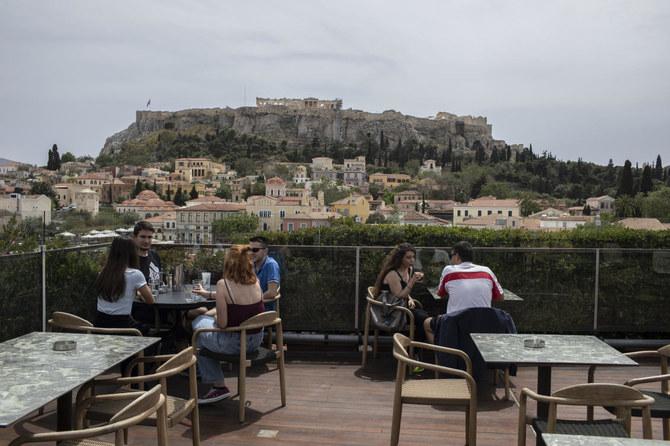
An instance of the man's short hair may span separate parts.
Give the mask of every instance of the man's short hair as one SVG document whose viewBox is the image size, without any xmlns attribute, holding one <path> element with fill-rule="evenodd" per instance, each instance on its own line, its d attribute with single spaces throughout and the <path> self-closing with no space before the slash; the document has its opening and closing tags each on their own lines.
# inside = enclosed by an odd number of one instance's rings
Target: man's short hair
<svg viewBox="0 0 670 446">
<path fill-rule="evenodd" d="M 461 241 L 453 245 L 452 252 L 456 253 L 463 262 L 473 262 L 473 247 L 469 242 L 465 241 Z"/>
<path fill-rule="evenodd" d="M 155 232 L 155 230 L 152 224 L 146 221 L 143 220 L 136 223 L 133 230 L 133 235 L 136 236 L 138 235 L 140 231 L 144 230 L 149 231 L 153 233 Z"/>
<path fill-rule="evenodd" d="M 254 236 L 249 239 L 249 242 L 255 242 L 259 243 L 263 245 L 263 247 L 267 247 L 268 243 L 268 239 L 262 236 Z"/>
</svg>

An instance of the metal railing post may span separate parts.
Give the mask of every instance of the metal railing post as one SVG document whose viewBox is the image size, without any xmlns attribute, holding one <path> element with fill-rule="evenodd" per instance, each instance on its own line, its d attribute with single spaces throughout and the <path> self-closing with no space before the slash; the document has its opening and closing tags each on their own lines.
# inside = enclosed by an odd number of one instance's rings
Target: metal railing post
<svg viewBox="0 0 670 446">
<path fill-rule="evenodd" d="M 42 331 L 45 332 L 46 330 L 47 321 L 46 292 L 46 245 L 40 245 L 41 259 L 41 265 L 42 305 Z"/>
<path fill-rule="evenodd" d="M 595 255 L 595 274 L 594 297 L 594 311 L 593 328 L 594 332 L 597 332 L 598 324 L 598 312 L 599 290 L 599 268 L 600 248 L 596 248 Z"/>
<path fill-rule="evenodd" d="M 355 277 L 355 329 L 359 331 L 359 317 L 360 289 L 360 277 L 359 279 L 360 271 L 360 247 L 356 246 L 356 254 Z"/>
</svg>

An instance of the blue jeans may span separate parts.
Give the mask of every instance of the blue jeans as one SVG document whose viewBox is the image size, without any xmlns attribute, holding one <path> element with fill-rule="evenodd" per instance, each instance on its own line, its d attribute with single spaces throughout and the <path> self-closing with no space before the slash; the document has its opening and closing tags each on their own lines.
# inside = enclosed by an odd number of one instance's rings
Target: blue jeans
<svg viewBox="0 0 670 446">
<path fill-rule="evenodd" d="M 206 332 L 199 335 L 197 339 L 197 348 L 205 348 L 213 352 L 231 355 L 240 354 L 240 333 L 214 332 Z M 224 380 L 224 375 L 219 362 L 217 360 L 199 355 L 197 361 L 197 366 L 200 372 L 203 383 L 215 383 Z M 200 315 L 193 321 L 192 326 L 194 330 L 216 327 L 215 320 L 212 316 Z M 247 335 L 247 353 L 253 352 L 257 350 L 262 342 L 263 332 Z"/>
</svg>

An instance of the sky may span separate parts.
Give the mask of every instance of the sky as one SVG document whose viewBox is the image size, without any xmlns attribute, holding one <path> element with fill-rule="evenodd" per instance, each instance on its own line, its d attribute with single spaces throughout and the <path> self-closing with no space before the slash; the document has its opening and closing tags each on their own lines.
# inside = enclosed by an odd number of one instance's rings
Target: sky
<svg viewBox="0 0 670 446">
<path fill-rule="evenodd" d="M 61 152 L 97 156 L 107 137 L 128 127 L 151 98 L 151 110 L 160 110 L 255 105 L 255 97 L 296 97 L 343 98 L 343 107 L 375 112 L 392 109 L 412 116 L 427 117 L 439 111 L 487 117 L 495 137 L 511 144 L 532 144 L 536 153 L 546 150 L 564 160 L 582 159 L 599 163 L 654 162 L 659 153 L 665 165 L 670 164 L 670 145 L 667 136 L 670 119 L 670 0 L 587 0 L 539 2 L 535 0 L 339 1 L 302 0 L 234 2 L 185 0 L 139 1 L 115 0 L 0 0 L 0 157 L 35 164 L 46 164 L 48 151 L 55 142 Z"/>
</svg>

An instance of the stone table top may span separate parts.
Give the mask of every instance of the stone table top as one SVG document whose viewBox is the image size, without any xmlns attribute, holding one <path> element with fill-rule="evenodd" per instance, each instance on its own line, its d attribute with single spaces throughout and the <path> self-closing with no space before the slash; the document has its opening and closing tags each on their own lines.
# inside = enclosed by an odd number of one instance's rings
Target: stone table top
<svg viewBox="0 0 670 446">
<path fill-rule="evenodd" d="M 648 440 L 633 438 L 620 438 L 602 437 L 575 435 L 551 434 L 542 434 L 542 438 L 547 446 L 653 446 L 670 445 L 670 441 Z"/>
<path fill-rule="evenodd" d="M 635 366 L 637 363 L 594 336 L 576 335 L 541 335 L 519 334 L 488 334 L 474 333 L 470 335 L 486 363 L 515 363 L 519 365 L 604 365 Z M 524 346 L 524 339 L 535 338 L 543 340 L 546 345 L 542 348 L 530 348 Z"/>
<path fill-rule="evenodd" d="M 139 300 L 135 302 L 135 304 L 146 305 L 155 305 L 159 308 L 166 309 L 170 309 L 185 310 L 204 306 L 208 308 L 212 308 L 216 306 L 216 301 L 204 298 L 204 297 L 192 295 L 190 291 L 169 291 L 166 293 L 159 293 L 157 298 L 155 304 L 147 304 Z"/>
<path fill-rule="evenodd" d="M 101 374 L 105 371 L 160 340 L 159 338 L 132 336 L 40 332 L 34 332 L 14 339 L 0 343 L 0 427 L 6 427 L 28 414 Z M 54 341 L 76 341 L 76 349 L 69 351 L 53 351 Z"/>
</svg>

